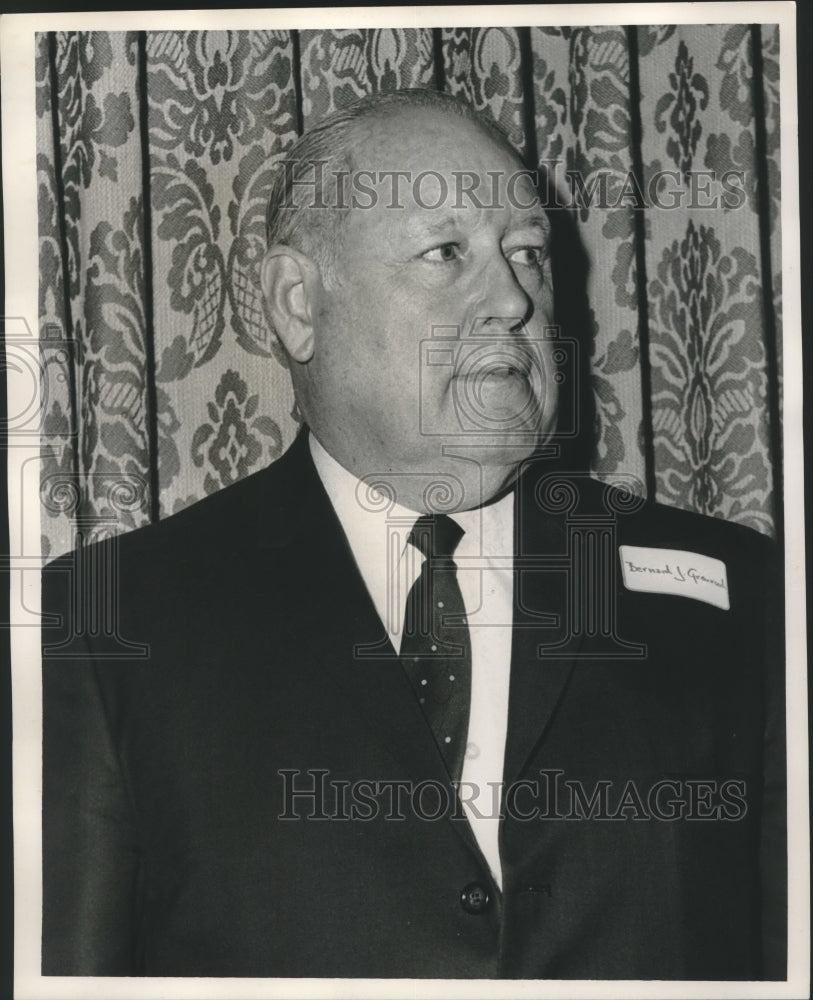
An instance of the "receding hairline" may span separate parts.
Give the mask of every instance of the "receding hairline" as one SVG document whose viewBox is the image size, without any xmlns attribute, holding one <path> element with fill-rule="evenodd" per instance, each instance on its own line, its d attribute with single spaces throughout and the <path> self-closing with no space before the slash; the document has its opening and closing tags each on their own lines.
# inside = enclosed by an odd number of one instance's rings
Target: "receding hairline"
<svg viewBox="0 0 813 1000">
<path fill-rule="evenodd" d="M 413 130 L 410 123 L 412 119 L 425 119 L 428 123 L 434 120 L 442 124 L 445 118 L 451 125 L 459 123 L 503 151 L 515 161 L 518 169 L 525 169 L 522 157 L 501 131 L 489 129 L 479 116 L 469 117 L 455 113 L 447 107 L 401 105 L 390 108 L 374 108 L 363 117 L 348 125 L 348 148 L 343 158 L 349 167 L 355 167 L 361 163 L 361 157 L 373 148 L 378 154 L 387 149 L 383 144 L 385 137 L 394 145 L 410 136 Z"/>
<path fill-rule="evenodd" d="M 345 123 L 351 132 L 389 113 L 425 112 L 443 114 L 469 122 L 508 151 L 522 162 L 521 154 L 512 144 L 508 136 L 494 120 L 460 96 L 423 88 L 407 88 L 367 95 L 321 118 L 299 138 L 292 148 L 292 153 L 299 144 L 315 134 L 339 128 Z"/>
</svg>

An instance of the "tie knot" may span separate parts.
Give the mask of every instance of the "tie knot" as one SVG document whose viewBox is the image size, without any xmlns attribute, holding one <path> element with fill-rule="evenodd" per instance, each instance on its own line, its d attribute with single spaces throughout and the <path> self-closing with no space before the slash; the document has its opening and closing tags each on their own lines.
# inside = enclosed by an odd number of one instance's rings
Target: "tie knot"
<svg viewBox="0 0 813 1000">
<path fill-rule="evenodd" d="M 427 515 L 420 516 L 416 522 L 409 536 L 409 542 L 420 550 L 428 559 L 445 557 L 451 559 L 458 544 L 465 532 L 456 521 L 447 515 Z"/>
</svg>

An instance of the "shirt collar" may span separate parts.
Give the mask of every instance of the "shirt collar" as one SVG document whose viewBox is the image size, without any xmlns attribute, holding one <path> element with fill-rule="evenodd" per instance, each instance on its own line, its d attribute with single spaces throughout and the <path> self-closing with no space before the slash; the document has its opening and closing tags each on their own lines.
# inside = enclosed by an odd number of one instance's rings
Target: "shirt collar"
<svg viewBox="0 0 813 1000">
<path fill-rule="evenodd" d="M 408 586 L 418 575 L 424 557 L 412 546 L 408 546 L 408 537 L 419 514 L 391 499 L 347 470 L 329 454 L 311 432 L 309 444 L 314 464 L 341 524 L 360 572 L 378 613 L 390 635 L 399 636 Z M 503 560 L 513 554 L 514 495 L 512 491 L 490 505 L 451 514 L 465 532 L 454 555 L 459 568 L 466 559 L 481 558 Z M 407 547 L 411 566 L 401 566 Z M 403 581 L 401 586 L 393 586 L 395 580 Z"/>
</svg>

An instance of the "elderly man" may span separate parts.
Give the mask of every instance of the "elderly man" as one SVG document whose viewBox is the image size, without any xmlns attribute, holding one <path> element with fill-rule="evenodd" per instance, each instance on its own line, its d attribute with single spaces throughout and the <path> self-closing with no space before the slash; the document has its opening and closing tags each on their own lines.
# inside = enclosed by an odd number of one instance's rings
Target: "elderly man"
<svg viewBox="0 0 813 1000">
<path fill-rule="evenodd" d="M 64 625 L 44 632 L 44 970 L 46 974 L 145 975 L 719 979 L 785 976 L 783 666 L 772 639 L 779 626 L 770 544 L 744 528 L 658 507 L 556 467 L 557 385 L 549 226 L 530 178 L 503 136 L 462 102 L 430 92 L 400 92 L 364 100 L 323 122 L 292 149 L 269 203 L 269 247 L 261 275 L 270 317 L 287 354 L 304 428 L 290 450 L 271 467 L 169 519 L 55 564 L 45 572 L 44 604 Z M 116 566 L 120 638 L 149 647 L 143 659 L 115 660 L 107 637 L 69 633 L 80 567 Z"/>
</svg>

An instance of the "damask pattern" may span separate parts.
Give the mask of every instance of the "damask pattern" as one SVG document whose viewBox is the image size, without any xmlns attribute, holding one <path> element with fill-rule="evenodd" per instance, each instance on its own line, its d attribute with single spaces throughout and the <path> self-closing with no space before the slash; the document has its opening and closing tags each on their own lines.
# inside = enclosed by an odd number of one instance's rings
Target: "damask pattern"
<svg viewBox="0 0 813 1000">
<path fill-rule="evenodd" d="M 694 62 L 683 39 L 680 39 L 674 70 L 669 75 L 670 90 L 661 97 L 656 105 L 655 120 L 658 132 L 665 132 L 668 125 L 670 133 L 665 149 L 686 181 L 694 161 L 698 142 L 702 129 L 697 113 L 706 109 L 709 99 L 708 83 L 701 74 L 694 72 Z"/>
<path fill-rule="evenodd" d="M 653 94 L 668 81 L 669 88 L 654 105 L 657 139 L 645 146 L 654 172 L 664 166 L 680 169 L 681 211 L 666 208 L 650 211 L 650 238 L 646 247 L 649 285 L 653 441 L 658 497 L 664 502 L 735 520 L 770 533 L 774 519 L 766 317 L 773 305 L 762 286 L 764 262 L 760 257 L 760 226 L 771 226 L 771 215 L 761 219 L 757 190 L 758 165 L 751 27 L 708 25 L 706 43 L 690 52 L 691 33 L 682 27 L 659 49 L 660 57 L 641 60 L 642 84 Z M 721 155 L 721 151 L 735 149 L 736 156 Z M 771 155 L 766 160 L 769 188 Z M 652 101 L 644 101 L 643 110 L 652 109 Z M 729 192 L 720 182 L 728 176 Z M 777 110 L 766 102 L 771 116 Z"/>
<path fill-rule="evenodd" d="M 781 323 L 779 200 L 779 29 L 773 25 L 640 26 L 639 27 L 382 29 L 334 31 L 178 31 L 145 33 L 61 33 L 37 37 L 36 81 L 40 239 L 40 328 L 48 385 L 42 470 L 44 550 L 53 556 L 69 547 L 76 514 L 119 531 L 175 512 L 275 460 L 291 441 L 299 423 L 284 353 L 269 325 L 256 271 L 264 253 L 264 213 L 275 165 L 302 129 L 364 94 L 403 87 L 438 87 L 463 95 L 500 125 L 516 148 L 544 168 L 556 197 L 549 205 L 562 250 L 557 316 L 565 334 L 579 339 L 590 390 L 588 437 L 593 471 L 653 480 L 659 500 L 774 530 L 771 404 L 778 364 L 769 333 Z M 719 195 L 719 177 L 728 176 L 733 196 L 712 206 L 697 204 L 700 174 Z M 673 210 L 650 200 L 670 184 L 681 203 Z M 770 236 L 770 259 L 761 257 L 763 227 Z"/>
<path fill-rule="evenodd" d="M 209 422 L 202 424 L 195 433 L 192 444 L 192 459 L 197 467 L 207 467 L 204 483 L 205 492 L 214 492 L 222 486 L 236 482 L 251 471 L 262 454 L 261 435 L 271 439 L 271 459 L 278 457 L 282 450 L 282 439 L 277 423 L 265 414 L 258 414 L 259 394 L 248 395 L 247 385 L 234 370 L 228 370 L 221 379 L 215 391 L 215 401 L 209 403 L 207 409 Z"/>
<path fill-rule="evenodd" d="M 431 87 L 434 74 L 432 32 L 428 29 L 379 29 L 375 30 L 301 31 L 301 54 L 302 114 L 305 129 L 312 123 L 370 93 L 410 87 Z"/>
<path fill-rule="evenodd" d="M 705 160 L 706 166 L 717 171 L 736 170 L 743 174 L 748 204 L 754 213 L 759 214 L 758 172 L 755 168 L 756 150 L 752 39 L 748 26 L 734 25 L 727 29 L 715 68 L 723 73 L 719 88 L 720 109 L 726 116 L 726 130 L 709 137 Z M 774 26 L 762 48 L 763 71 L 762 88 L 765 102 L 766 148 L 768 179 L 765 191 L 769 199 L 769 223 L 772 230 L 777 224 L 779 201 L 779 76 L 778 29 Z"/>
<path fill-rule="evenodd" d="M 154 284 L 156 381 L 162 391 L 157 400 L 159 421 L 172 426 L 181 461 L 159 467 L 161 512 L 167 515 L 222 487 L 272 461 L 281 451 L 280 440 L 290 441 L 295 427 L 292 393 L 285 359 L 268 323 L 256 271 L 265 249 L 264 214 L 275 162 L 296 136 L 296 111 L 292 64 L 292 41 L 287 32 L 224 32 L 162 32 L 146 35 L 146 51 Z M 200 435 L 219 397 L 224 371 L 252 390 L 250 395 L 272 428 L 254 440 L 238 462 L 203 462 Z M 219 412 L 223 421 L 233 412 L 228 408 Z"/>
<path fill-rule="evenodd" d="M 655 430 L 658 447 L 667 455 L 658 472 L 660 492 L 680 505 L 768 530 L 770 475 L 765 459 L 764 414 L 766 404 L 765 349 L 759 335 L 762 319 L 758 267 L 754 255 L 740 247 L 726 255 L 712 229 L 689 221 L 684 238 L 666 247 L 650 288 L 657 334 L 652 346 L 653 402 L 657 418 Z"/>
<path fill-rule="evenodd" d="M 216 354 L 222 342 L 226 296 L 225 264 L 220 247 L 220 207 L 216 204 L 213 185 L 208 182 L 206 172 L 195 159 L 188 159 L 182 166 L 175 154 L 169 153 L 165 160 L 154 158 L 151 165 L 152 208 L 160 218 L 155 232 L 160 241 L 172 244 L 171 263 L 166 273 L 166 288 L 172 313 L 188 315 L 190 323 L 188 338 L 182 342 L 186 356 L 180 364 L 191 368 L 204 364 Z M 169 352 L 179 352 L 181 346 L 176 336 Z M 168 371 L 160 369 L 163 382 L 168 380 Z"/>
<path fill-rule="evenodd" d="M 183 149 L 198 160 L 208 160 L 213 166 L 233 160 L 235 151 L 265 139 L 267 124 L 268 77 L 274 78 L 278 70 L 278 43 L 285 47 L 287 38 L 284 32 L 193 31 L 189 32 L 157 32 L 150 35 L 148 52 L 150 60 L 150 105 L 157 112 L 151 121 L 150 142 L 154 147 L 169 151 Z"/>
<path fill-rule="evenodd" d="M 484 27 L 480 28 L 443 30 L 446 89 L 450 92 L 463 96 L 479 110 L 488 112 L 520 152 L 526 148 L 523 118 L 524 103 L 519 40 L 516 28 Z"/>
</svg>

